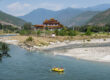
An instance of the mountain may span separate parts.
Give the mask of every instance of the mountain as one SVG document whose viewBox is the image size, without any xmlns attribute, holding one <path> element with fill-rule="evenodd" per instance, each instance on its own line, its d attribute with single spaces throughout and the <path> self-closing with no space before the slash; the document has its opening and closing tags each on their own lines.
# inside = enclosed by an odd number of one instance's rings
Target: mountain
<svg viewBox="0 0 110 80">
<path fill-rule="evenodd" d="M 40 9 L 35 10 L 28 14 L 24 16 L 19 17 L 22 18 L 24 20 L 29 21 L 27 22 L 32 22 L 34 24 L 42 24 L 42 22 L 46 19 L 52 18 L 55 14 L 56 15 L 54 11 L 49 10 L 40 8 Z"/>
<path fill-rule="evenodd" d="M 91 19 L 88 23 L 90 25 L 96 25 L 103 26 L 107 24 L 110 24 L 110 9 L 107 10 L 98 14 Z"/>
<path fill-rule="evenodd" d="M 57 12 L 57 14 L 55 18 L 60 21 L 63 25 L 67 26 L 71 24 L 70 20 L 83 13 L 84 11 L 79 9 L 67 8 L 68 9 L 64 9 L 62 10 Z"/>
<path fill-rule="evenodd" d="M 74 18 L 74 17 L 79 15 L 80 14 L 84 12 L 83 10 L 70 8 L 65 9 L 57 11 L 53 11 L 45 9 L 40 8 L 40 9 L 35 10 L 28 14 L 24 16 L 20 16 L 21 19 L 22 17 L 22 19 L 33 23 L 34 24 L 42 24 L 45 19 L 55 18 L 55 19 L 59 20 L 62 24 L 67 25 L 69 24 L 69 20 L 72 18 Z"/>
<path fill-rule="evenodd" d="M 0 12 L 0 23 L 10 25 L 15 25 L 20 26 L 24 24 L 25 22 L 25 21 L 21 19 L 10 15 L 1 11 Z"/>
<path fill-rule="evenodd" d="M 79 26 L 84 25 L 91 19 L 93 19 L 91 18 L 100 12 L 97 11 L 89 11 L 85 12 L 77 16 L 69 21 L 70 23 L 69 27 L 70 26 Z"/>
<path fill-rule="evenodd" d="M 100 5 L 99 5 L 91 7 L 85 8 L 85 10 L 94 11 L 104 11 L 110 8 L 110 4 L 102 4 Z"/>
<path fill-rule="evenodd" d="M 49 10 L 41 8 L 35 10 L 31 12 L 30 13 L 23 16 L 20 16 L 20 18 L 26 21 L 31 22 L 34 24 L 42 24 L 45 19 L 47 19 L 54 18 L 61 22 L 61 24 L 66 25 L 64 26 L 78 25 L 82 25 L 86 23 L 94 16 L 99 12 L 104 11 L 110 8 L 110 4 L 102 4 L 100 5 L 99 5 L 87 8 L 67 8 L 62 10 L 56 11 Z"/>
</svg>

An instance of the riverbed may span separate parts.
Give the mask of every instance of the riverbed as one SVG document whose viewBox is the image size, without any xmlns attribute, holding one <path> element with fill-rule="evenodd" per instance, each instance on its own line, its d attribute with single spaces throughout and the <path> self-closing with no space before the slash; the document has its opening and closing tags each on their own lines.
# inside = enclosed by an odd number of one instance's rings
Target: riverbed
<svg viewBox="0 0 110 80">
<path fill-rule="evenodd" d="M 10 44 L 10 49 L 11 49 L 9 53 L 12 56 L 8 58 L 6 57 L 4 57 L 0 63 L 0 80 L 110 80 L 110 63 L 97 62 L 91 61 L 80 60 L 73 58 L 64 56 L 60 56 L 54 55 L 50 53 L 34 52 L 30 52 L 24 49 L 17 46 L 11 45 Z M 64 73 L 51 72 L 50 69 L 55 66 L 62 67 L 66 68 Z"/>
</svg>

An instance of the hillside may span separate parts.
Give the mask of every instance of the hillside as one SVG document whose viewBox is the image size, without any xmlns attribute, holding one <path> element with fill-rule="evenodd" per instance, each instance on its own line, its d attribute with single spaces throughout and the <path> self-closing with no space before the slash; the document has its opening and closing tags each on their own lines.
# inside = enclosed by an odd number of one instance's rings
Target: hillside
<svg viewBox="0 0 110 80">
<path fill-rule="evenodd" d="M 0 12 L 0 23 L 4 24 L 8 24 L 12 25 L 10 24 L 20 26 L 24 24 L 25 22 L 25 21 L 19 18 L 12 16 L 1 11 Z"/>
<path fill-rule="evenodd" d="M 54 14 L 55 16 L 55 12 L 50 10 L 42 9 L 38 9 L 36 10 L 35 10 L 28 14 L 24 16 L 20 16 L 20 18 L 29 22 L 32 22 L 34 24 L 42 24 L 42 22 L 46 19 L 52 18 L 53 16 Z"/>
<path fill-rule="evenodd" d="M 70 25 L 68 26 L 77 26 L 84 25 L 94 16 L 100 12 L 97 11 L 89 11 L 85 12 L 77 16 L 71 20 L 70 21 Z"/>
<path fill-rule="evenodd" d="M 96 25 L 103 26 L 107 24 L 110 24 L 110 9 L 107 10 L 98 14 L 91 19 L 88 23 L 90 25 Z"/>
<path fill-rule="evenodd" d="M 58 11 L 53 11 L 45 9 L 40 9 L 42 8 L 35 10 L 28 14 L 24 16 L 19 17 L 25 20 L 33 23 L 34 24 L 42 24 L 42 22 L 46 19 L 54 18 L 58 20 L 63 24 L 65 25 L 69 25 L 70 24 L 69 20 L 75 17 L 76 16 L 77 16 L 85 11 L 82 11 L 84 10 L 69 8 Z"/>
<path fill-rule="evenodd" d="M 110 4 L 100 4 L 102 5 L 98 5 L 91 7 L 85 8 L 85 10 L 94 11 L 104 11 L 110 8 Z"/>
</svg>

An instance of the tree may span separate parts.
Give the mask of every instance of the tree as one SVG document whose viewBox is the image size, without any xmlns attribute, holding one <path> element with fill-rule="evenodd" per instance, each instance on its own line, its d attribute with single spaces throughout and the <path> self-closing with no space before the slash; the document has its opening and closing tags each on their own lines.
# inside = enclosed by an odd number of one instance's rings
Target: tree
<svg viewBox="0 0 110 80">
<path fill-rule="evenodd" d="M 59 33 L 58 29 L 57 28 L 55 31 L 55 33 L 58 37 Z"/>
<path fill-rule="evenodd" d="M 2 54 L 6 54 L 7 55 L 9 50 L 9 46 L 5 43 L 2 43 L 1 50 Z"/>
<path fill-rule="evenodd" d="M 2 28 L 2 24 L 0 24 L 0 31 Z"/>
<path fill-rule="evenodd" d="M 85 34 L 89 36 L 90 35 L 92 34 L 91 29 L 92 28 L 88 27 L 86 33 Z"/>
<path fill-rule="evenodd" d="M 1 59 L 3 55 L 4 56 L 10 57 L 10 55 L 8 53 L 9 49 L 10 51 L 8 44 L 0 42 L 0 53 L 1 51 L 0 55 Z"/>
<path fill-rule="evenodd" d="M 32 23 L 25 23 L 22 28 L 25 30 L 31 30 L 32 28 Z"/>
</svg>

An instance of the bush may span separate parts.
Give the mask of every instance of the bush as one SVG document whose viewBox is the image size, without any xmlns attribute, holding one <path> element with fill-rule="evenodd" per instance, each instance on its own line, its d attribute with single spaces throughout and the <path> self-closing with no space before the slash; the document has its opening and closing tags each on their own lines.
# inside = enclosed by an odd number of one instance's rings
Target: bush
<svg viewBox="0 0 110 80">
<path fill-rule="evenodd" d="M 29 30 L 22 30 L 18 33 L 20 33 L 20 35 L 27 35 L 31 34 L 31 31 Z"/>
<path fill-rule="evenodd" d="M 104 39 L 102 40 L 106 41 L 106 39 Z"/>
<path fill-rule="evenodd" d="M 73 30 L 70 30 L 68 33 L 69 36 L 75 36 L 75 34 Z"/>
<path fill-rule="evenodd" d="M 39 36 L 41 35 L 41 31 L 39 29 L 37 32 L 38 37 Z"/>
<path fill-rule="evenodd" d="M 59 31 L 59 35 L 62 36 L 67 36 L 69 32 L 67 31 L 69 30 L 63 29 Z"/>
<path fill-rule="evenodd" d="M 89 39 L 86 41 L 90 42 L 92 40 Z"/>
<path fill-rule="evenodd" d="M 29 37 L 25 40 L 27 41 L 31 41 L 31 43 L 34 39 L 31 37 Z"/>
</svg>

